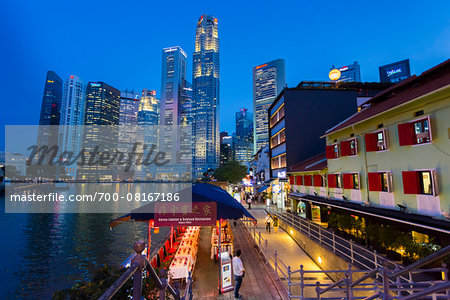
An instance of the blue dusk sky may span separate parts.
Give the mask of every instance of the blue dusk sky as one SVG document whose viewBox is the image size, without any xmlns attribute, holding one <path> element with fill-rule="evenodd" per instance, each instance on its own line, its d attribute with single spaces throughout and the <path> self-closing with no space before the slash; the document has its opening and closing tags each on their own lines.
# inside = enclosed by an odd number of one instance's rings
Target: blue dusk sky
<svg viewBox="0 0 450 300">
<path fill-rule="evenodd" d="M 191 81 L 196 21 L 203 14 L 211 14 L 218 18 L 219 24 L 221 76 L 220 81 L 220 106 L 221 130 L 234 131 L 234 114 L 241 107 L 252 109 L 252 67 L 280 57 L 286 60 L 286 77 L 288 86 L 294 86 L 303 80 L 327 80 L 331 65 L 340 66 L 359 61 L 362 81 L 379 81 L 378 66 L 404 59 L 410 58 L 412 74 L 418 74 L 450 57 L 450 1 L 281 1 L 195 1 L 53 0 L 11 0 L 0 2 L 0 82 L 1 88 L 0 133 L 0 149 L 4 148 L 4 124 L 38 124 L 45 77 L 48 70 L 52 70 L 65 80 L 70 74 L 76 74 L 86 81 L 103 81 L 119 89 L 155 89 L 160 96 L 161 72 L 161 52 L 164 47 L 179 45 L 188 53 L 188 80 Z"/>
</svg>

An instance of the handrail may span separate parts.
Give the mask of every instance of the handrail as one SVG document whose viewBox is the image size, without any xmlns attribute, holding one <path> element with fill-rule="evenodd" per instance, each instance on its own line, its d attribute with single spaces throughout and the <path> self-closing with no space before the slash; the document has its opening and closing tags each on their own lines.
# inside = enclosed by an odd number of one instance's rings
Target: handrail
<svg viewBox="0 0 450 300">
<path fill-rule="evenodd" d="M 402 275 L 427 264 L 433 262 L 446 256 L 450 254 L 450 245 L 448 245 L 440 250 L 404 268 L 396 272 L 391 273 L 389 276 L 390 278 L 394 278 Z"/>
<path fill-rule="evenodd" d="M 448 289 L 450 289 L 450 282 L 446 281 L 448 282 L 440 283 L 439 283 L 429 288 L 413 294 L 403 297 L 402 300 L 406 300 L 423 299 L 422 297 L 425 296 L 435 293 L 447 290 Z"/>
<path fill-rule="evenodd" d="M 112 284 L 99 299 L 100 300 L 108 300 L 112 298 L 125 283 L 128 279 L 130 279 L 132 275 L 136 272 L 139 266 L 137 264 L 135 265 L 130 267 Z"/>
</svg>

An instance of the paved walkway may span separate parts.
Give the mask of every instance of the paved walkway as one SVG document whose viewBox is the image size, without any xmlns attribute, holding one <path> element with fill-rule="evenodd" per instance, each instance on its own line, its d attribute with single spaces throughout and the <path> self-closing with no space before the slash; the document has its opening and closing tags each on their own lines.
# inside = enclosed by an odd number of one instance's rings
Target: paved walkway
<svg viewBox="0 0 450 300">
<path fill-rule="evenodd" d="M 287 294 L 282 290 L 280 295 L 279 290 L 271 279 L 270 269 L 261 261 L 257 251 L 249 240 L 244 227 L 238 223 L 236 227 L 232 227 L 234 238 L 234 250 L 241 249 L 242 253 L 241 259 L 242 259 L 246 273 L 240 292 L 243 300 L 252 299 L 264 300 L 277 299 L 287 299 Z M 202 227 L 200 235 L 200 241 L 196 268 L 194 271 L 194 282 L 193 289 L 194 299 L 234 299 L 234 290 L 223 294 L 218 294 L 218 285 L 219 265 L 210 259 L 211 237 L 211 227 Z"/>
<path fill-rule="evenodd" d="M 268 240 L 268 251 L 272 257 L 276 249 L 279 257 L 286 266 L 291 266 L 292 271 L 300 269 L 300 265 L 304 265 L 304 270 L 312 271 L 316 271 L 320 270 L 319 266 L 311 259 L 289 235 L 284 231 L 280 227 L 276 233 L 271 227 L 271 233 L 266 232 L 264 220 L 267 214 L 264 210 L 265 206 L 263 205 L 252 205 L 252 209 L 248 211 L 257 219 L 257 222 L 256 234 L 261 233 L 263 239 Z M 304 280 L 304 284 L 314 284 L 319 281 L 323 284 L 330 284 L 334 282 L 324 273 L 314 273 L 310 274 L 306 274 Z M 313 287 L 306 290 L 304 296 L 307 297 L 313 297 L 317 296 Z M 296 273 L 290 278 L 294 282 L 300 282 L 300 274 Z M 292 295 L 300 295 L 300 287 L 292 287 Z M 342 296 L 341 293 L 334 292 L 325 294 L 329 297 Z M 280 273 L 284 285 L 288 286 L 286 281 Z M 274 267 L 272 261 L 270 266 Z"/>
</svg>

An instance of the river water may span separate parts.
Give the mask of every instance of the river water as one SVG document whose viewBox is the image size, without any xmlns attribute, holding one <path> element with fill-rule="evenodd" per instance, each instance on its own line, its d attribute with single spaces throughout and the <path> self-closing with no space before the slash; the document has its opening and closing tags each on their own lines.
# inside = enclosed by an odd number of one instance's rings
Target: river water
<svg viewBox="0 0 450 300">
<path fill-rule="evenodd" d="M 103 213 L 99 214 L 86 213 L 82 214 L 67 213 L 57 214 L 5 214 L 5 195 L 0 194 L 0 257 L 1 261 L 0 284 L 0 299 L 49 299 L 56 290 L 69 287 L 78 281 L 90 279 L 98 268 L 105 264 L 118 265 L 133 253 L 132 246 L 136 240 L 146 240 L 147 230 L 145 223 L 128 223 L 122 224 L 110 230 L 108 222 L 124 214 Z M 159 234 L 152 236 L 152 245 L 158 243 L 165 235 L 168 229 L 162 228 Z"/>
</svg>

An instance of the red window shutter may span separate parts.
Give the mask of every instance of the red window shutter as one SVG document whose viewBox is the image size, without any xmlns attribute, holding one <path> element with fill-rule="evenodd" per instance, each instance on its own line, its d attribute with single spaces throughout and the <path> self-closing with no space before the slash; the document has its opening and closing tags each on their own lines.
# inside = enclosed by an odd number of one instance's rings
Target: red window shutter
<svg viewBox="0 0 450 300">
<path fill-rule="evenodd" d="M 328 177 L 328 187 L 331 188 L 336 188 L 337 185 L 336 176 L 335 174 L 328 174 L 327 179 Z"/>
<path fill-rule="evenodd" d="M 314 175 L 314 186 L 317 187 L 321 187 L 322 185 L 322 179 L 321 175 Z"/>
<path fill-rule="evenodd" d="M 350 141 L 344 141 L 340 143 L 340 146 L 341 156 L 349 156 L 351 154 L 350 151 Z"/>
<path fill-rule="evenodd" d="M 413 145 L 415 139 L 414 128 L 412 123 L 405 123 L 403 124 L 398 124 L 399 144 L 401 146 L 409 145 Z"/>
<path fill-rule="evenodd" d="M 294 185 L 295 183 L 294 178 L 296 177 L 292 176 L 289 176 L 289 181 L 290 185 Z"/>
<path fill-rule="evenodd" d="M 312 184 L 312 175 L 305 175 L 304 178 L 304 185 L 307 186 L 311 186 Z"/>
<path fill-rule="evenodd" d="M 368 173 L 369 191 L 380 191 L 382 190 L 381 186 L 381 182 L 380 173 L 373 172 L 375 173 Z"/>
<path fill-rule="evenodd" d="M 378 150 L 377 141 L 377 134 L 375 133 L 367 133 L 369 134 L 365 134 L 365 147 L 367 152 L 376 151 Z"/>
<path fill-rule="evenodd" d="M 296 181 L 297 185 L 303 185 L 303 179 L 301 175 L 297 175 L 296 177 Z"/>
<path fill-rule="evenodd" d="M 326 157 L 327 159 L 331 159 L 336 158 L 335 147 L 334 145 L 328 145 L 330 146 L 326 146 Z"/>
<path fill-rule="evenodd" d="M 351 173 L 344 173 L 343 176 L 343 188 L 346 189 L 353 189 L 353 178 Z"/>
<path fill-rule="evenodd" d="M 402 174 L 403 184 L 404 194 L 420 194 L 419 173 L 415 171 L 403 171 Z"/>
</svg>

